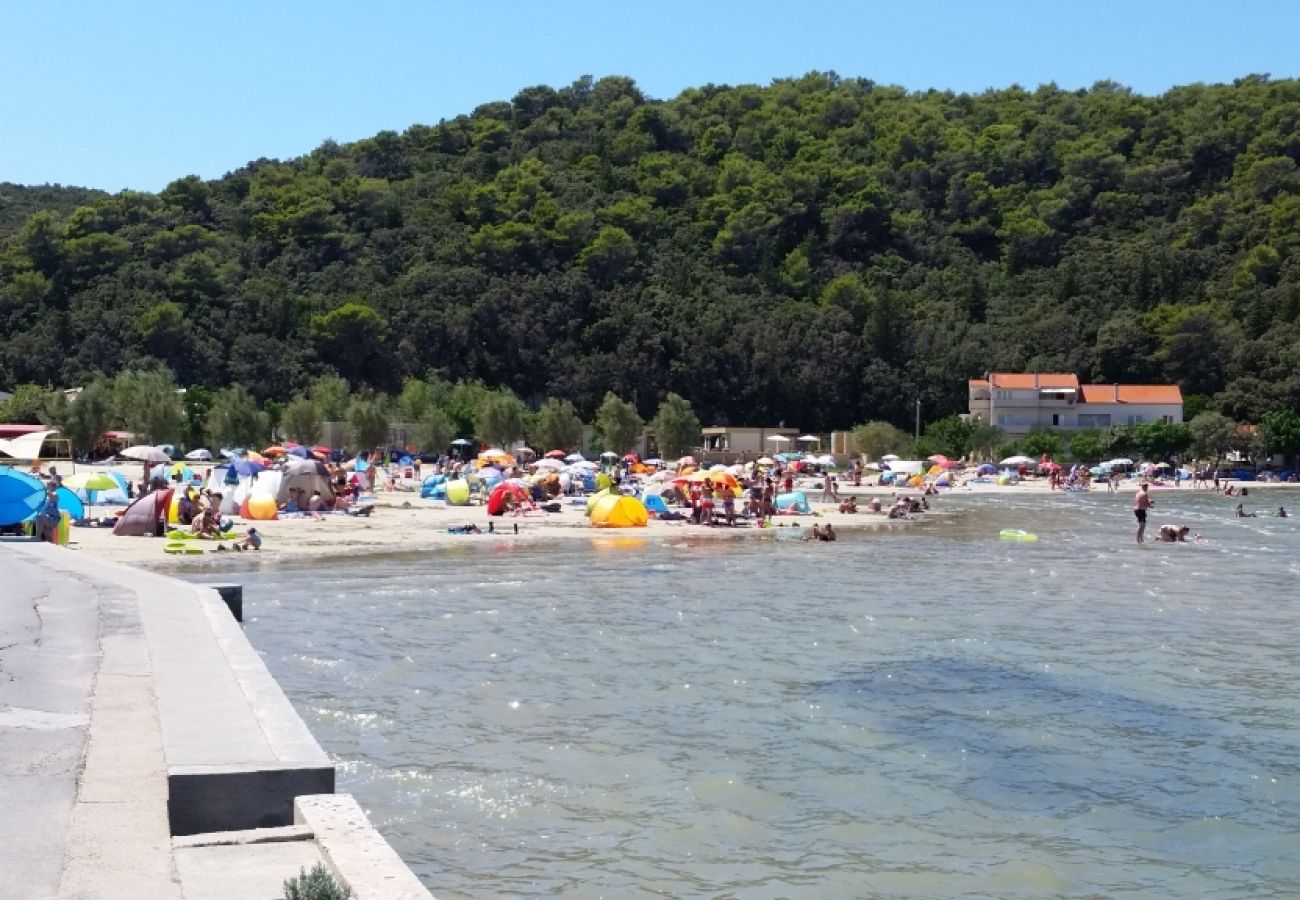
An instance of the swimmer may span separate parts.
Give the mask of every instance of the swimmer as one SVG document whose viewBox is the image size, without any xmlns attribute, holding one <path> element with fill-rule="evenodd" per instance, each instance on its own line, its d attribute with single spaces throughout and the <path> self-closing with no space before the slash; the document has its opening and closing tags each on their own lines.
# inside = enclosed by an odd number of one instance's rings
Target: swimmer
<svg viewBox="0 0 1300 900">
<path fill-rule="evenodd" d="M 1288 517 L 1288 513 L 1283 506 L 1279 506 L 1276 513 L 1276 517 L 1283 518 Z"/>
<path fill-rule="evenodd" d="M 1236 508 L 1234 515 L 1239 518 L 1250 517 L 1256 517 L 1257 514 L 1253 512 L 1248 513 L 1244 511 L 1243 504 L 1239 503 Z"/>
<path fill-rule="evenodd" d="M 1187 536 L 1191 528 L 1187 525 L 1175 526 L 1170 524 L 1166 524 L 1161 526 L 1157 535 L 1157 541 L 1162 542 L 1186 542 Z"/>
</svg>

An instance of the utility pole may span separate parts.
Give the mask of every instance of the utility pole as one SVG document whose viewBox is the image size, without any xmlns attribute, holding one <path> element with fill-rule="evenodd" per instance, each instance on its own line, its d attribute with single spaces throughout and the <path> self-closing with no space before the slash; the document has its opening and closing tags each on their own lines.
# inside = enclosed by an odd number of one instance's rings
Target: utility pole
<svg viewBox="0 0 1300 900">
<path fill-rule="evenodd" d="M 915 429 L 915 439 L 919 441 L 921 418 L 921 401 L 919 397 L 916 400 Z"/>
</svg>

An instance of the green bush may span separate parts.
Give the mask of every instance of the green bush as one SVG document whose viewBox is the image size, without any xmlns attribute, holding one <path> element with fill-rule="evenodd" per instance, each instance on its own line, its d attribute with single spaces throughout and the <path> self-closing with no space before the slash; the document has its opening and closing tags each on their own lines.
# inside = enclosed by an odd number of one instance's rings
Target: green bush
<svg viewBox="0 0 1300 900">
<path fill-rule="evenodd" d="M 348 900 L 352 894 L 348 887 L 340 885 L 331 873 L 321 863 L 317 863 L 310 872 L 300 869 L 299 876 L 285 881 L 283 900 Z"/>
</svg>

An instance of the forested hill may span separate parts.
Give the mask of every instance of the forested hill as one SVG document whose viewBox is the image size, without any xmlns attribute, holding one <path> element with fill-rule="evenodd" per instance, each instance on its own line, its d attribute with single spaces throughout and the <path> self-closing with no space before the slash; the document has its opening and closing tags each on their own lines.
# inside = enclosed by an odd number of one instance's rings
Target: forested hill
<svg viewBox="0 0 1300 900">
<path fill-rule="evenodd" d="M 526 399 L 569 397 L 586 418 L 610 389 L 650 414 L 668 390 L 689 398 L 703 421 L 790 422 L 808 430 L 847 426 L 874 417 L 908 423 L 918 396 L 929 419 L 965 407 L 965 379 L 989 369 L 1073 371 L 1099 381 L 1175 381 L 1240 421 L 1300 401 L 1300 175 L 1300 82 L 1251 77 L 1229 86 L 1186 86 L 1149 98 L 1105 82 L 1081 91 L 1011 88 L 978 94 L 918 93 L 820 73 L 762 86 L 703 86 L 666 101 L 651 101 L 627 78 L 584 79 L 567 88 L 534 87 L 453 120 L 343 145 L 330 142 L 294 162 L 258 161 L 219 180 L 179 179 L 158 194 L 126 193 L 32 216 L 0 248 L 0 388 L 23 382 L 65 385 L 157 358 L 173 368 L 181 384 L 246 384 L 259 399 L 288 397 L 331 369 L 358 385 L 392 391 L 406 376 L 480 379 L 512 388 Z"/>
<path fill-rule="evenodd" d="M 56 185 L 26 186 L 0 181 L 0 238 L 8 237 L 19 229 L 29 216 L 39 211 L 45 210 L 64 216 L 78 207 L 107 196 L 106 192 L 94 189 Z"/>
</svg>

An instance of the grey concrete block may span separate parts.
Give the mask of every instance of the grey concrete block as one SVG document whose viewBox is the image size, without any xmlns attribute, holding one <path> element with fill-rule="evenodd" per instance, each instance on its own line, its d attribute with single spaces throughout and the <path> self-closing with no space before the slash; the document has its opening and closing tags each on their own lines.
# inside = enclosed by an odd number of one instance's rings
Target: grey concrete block
<svg viewBox="0 0 1300 900">
<path fill-rule="evenodd" d="M 193 767 L 169 770 L 168 779 L 168 815 L 172 835 L 188 835 L 218 831 L 228 831 L 294 825 L 294 801 L 299 795 L 329 793 L 335 790 L 335 771 L 333 766 L 297 766 L 287 765 L 280 768 L 240 768 L 228 766 Z"/>
<path fill-rule="evenodd" d="M 301 796 L 295 802 L 295 816 L 298 823 L 308 826 L 313 832 L 322 855 L 337 877 L 351 889 L 354 900 L 432 900 L 431 894 L 372 825 L 353 797 L 348 794 L 332 794 L 325 796 Z"/>
</svg>

